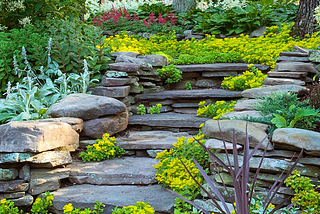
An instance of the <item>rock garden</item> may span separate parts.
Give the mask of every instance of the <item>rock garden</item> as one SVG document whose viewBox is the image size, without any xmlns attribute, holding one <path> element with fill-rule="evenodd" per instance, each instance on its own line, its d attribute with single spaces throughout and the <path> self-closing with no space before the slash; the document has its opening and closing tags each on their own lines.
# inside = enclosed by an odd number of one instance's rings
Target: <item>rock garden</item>
<svg viewBox="0 0 320 214">
<path fill-rule="evenodd" d="M 288 214 L 320 214 L 320 122 L 319 45 L 320 5 L 316 0 L 249 1 L 239 0 L 210 1 L 181 0 L 165 1 L 94 1 L 45 1 L 17 0 L 0 2 L 0 199 L 0 214 L 32 213 L 75 214 L 103 213 L 108 214 L 142 213 L 149 214 L 194 214 L 198 213 L 235 214 L 271 213 Z"/>
</svg>

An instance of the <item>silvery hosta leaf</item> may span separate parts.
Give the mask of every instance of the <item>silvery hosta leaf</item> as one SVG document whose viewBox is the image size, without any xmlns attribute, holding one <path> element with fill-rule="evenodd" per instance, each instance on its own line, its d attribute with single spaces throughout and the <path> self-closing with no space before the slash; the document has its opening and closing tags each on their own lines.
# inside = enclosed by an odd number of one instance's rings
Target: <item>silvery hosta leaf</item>
<svg viewBox="0 0 320 214">
<path fill-rule="evenodd" d="M 37 92 L 39 89 L 38 87 L 34 86 L 29 93 L 30 96 L 33 97 L 34 97 Z"/>
</svg>

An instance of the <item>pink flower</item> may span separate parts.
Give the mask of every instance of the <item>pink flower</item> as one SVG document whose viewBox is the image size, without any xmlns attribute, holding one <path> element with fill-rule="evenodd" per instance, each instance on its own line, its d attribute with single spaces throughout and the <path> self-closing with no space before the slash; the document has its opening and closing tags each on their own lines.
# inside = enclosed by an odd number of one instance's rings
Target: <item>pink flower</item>
<svg viewBox="0 0 320 214">
<path fill-rule="evenodd" d="M 163 20 L 161 13 L 159 13 L 158 22 L 159 23 L 163 23 L 164 25 L 166 21 L 165 20 L 164 18 Z"/>
<path fill-rule="evenodd" d="M 149 28 L 149 25 L 145 18 L 143 20 L 144 25 L 148 28 Z"/>
<path fill-rule="evenodd" d="M 155 17 L 153 12 L 151 12 L 149 16 L 149 23 L 156 23 Z"/>
<path fill-rule="evenodd" d="M 134 15 L 133 20 L 139 21 L 139 16 L 136 15 L 136 12 L 134 12 Z"/>
<path fill-rule="evenodd" d="M 125 7 L 124 6 L 123 12 L 125 16 L 127 13 L 127 11 Z"/>
</svg>

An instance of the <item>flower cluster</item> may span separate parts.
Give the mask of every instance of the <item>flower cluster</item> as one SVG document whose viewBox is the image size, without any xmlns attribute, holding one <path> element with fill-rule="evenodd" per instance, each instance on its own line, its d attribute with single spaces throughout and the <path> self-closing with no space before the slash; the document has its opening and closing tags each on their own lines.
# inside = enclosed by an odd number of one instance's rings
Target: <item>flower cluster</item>
<svg viewBox="0 0 320 214">
<path fill-rule="evenodd" d="M 221 88 L 237 91 L 246 90 L 246 89 L 262 87 L 263 83 L 264 85 L 264 80 L 267 76 L 268 75 L 264 74 L 259 70 L 251 64 L 252 65 L 248 65 L 248 67 L 250 71 L 245 71 L 242 75 L 236 76 L 225 77 L 221 85 L 223 87 Z"/>
<path fill-rule="evenodd" d="M 116 207 L 113 211 L 112 214 L 147 214 L 154 214 L 155 212 L 154 208 L 152 207 L 147 203 L 141 202 L 139 201 L 134 204 L 135 205 L 125 206 L 122 208 L 121 209 Z"/>
<path fill-rule="evenodd" d="M 236 103 L 236 101 L 232 101 L 228 102 L 224 101 L 217 101 L 213 104 L 207 104 L 206 101 L 202 101 L 199 103 L 199 107 L 197 111 L 197 116 L 205 117 L 209 117 L 214 119 L 218 119 L 223 115 L 229 112 L 232 112 Z"/>
<path fill-rule="evenodd" d="M 74 208 L 72 204 L 71 203 L 67 204 L 63 207 L 64 214 L 91 214 L 93 213 L 98 214 L 104 212 L 103 207 L 105 207 L 105 205 L 96 201 L 95 202 L 94 209 L 92 210 L 89 208 L 82 209 L 80 208 Z"/>
<path fill-rule="evenodd" d="M 149 39 L 141 38 L 137 38 L 123 34 L 124 35 L 118 35 L 105 39 L 105 45 L 110 46 L 113 52 L 120 51 L 131 51 L 139 53 L 143 55 L 152 54 L 158 52 L 162 52 L 172 57 L 177 57 L 182 54 L 197 55 L 200 53 L 214 51 L 225 53 L 234 52 L 240 54 L 241 58 L 247 63 L 258 63 L 270 65 L 273 69 L 280 52 L 291 51 L 294 45 L 309 49 L 316 49 L 320 41 L 318 34 L 315 34 L 302 40 L 290 37 L 289 34 L 292 25 L 282 25 L 267 28 L 267 32 L 263 37 L 251 38 L 247 35 L 238 37 L 219 39 L 208 35 L 205 39 L 197 41 L 192 39 L 190 40 L 178 41 L 174 33 L 166 35 L 155 35 Z"/>
<path fill-rule="evenodd" d="M 87 148 L 86 152 L 81 152 L 79 157 L 85 162 L 92 161 L 100 161 L 117 157 L 119 157 L 124 154 L 125 150 L 116 146 L 116 141 L 115 137 L 112 137 L 107 133 L 103 135 L 102 139 L 97 139 L 95 144 L 87 146 Z"/>
<path fill-rule="evenodd" d="M 148 113 L 151 114 L 160 114 L 160 110 L 162 109 L 162 105 L 163 104 L 159 103 L 158 104 L 153 106 L 148 109 Z"/>
</svg>

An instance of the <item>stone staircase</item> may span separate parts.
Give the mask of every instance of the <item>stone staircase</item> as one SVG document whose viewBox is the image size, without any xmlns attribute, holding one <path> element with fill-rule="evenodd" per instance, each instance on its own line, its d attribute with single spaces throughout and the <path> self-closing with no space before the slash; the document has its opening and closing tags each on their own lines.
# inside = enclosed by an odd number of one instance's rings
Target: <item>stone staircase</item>
<svg viewBox="0 0 320 214">
<path fill-rule="evenodd" d="M 90 207 L 92 208 L 96 200 L 106 205 L 104 209 L 104 214 L 109 214 L 117 206 L 121 207 L 124 206 L 132 205 L 138 201 L 148 202 L 155 210 L 157 214 L 173 213 L 174 200 L 175 196 L 156 182 L 154 166 L 159 160 L 154 159 L 157 153 L 167 149 L 171 149 L 177 137 L 185 136 L 189 137 L 189 133 L 176 133 L 168 131 L 130 131 L 126 136 L 116 137 L 118 146 L 125 149 L 126 153 L 123 157 L 99 162 L 91 162 L 85 163 L 79 160 L 77 160 L 67 166 L 67 169 L 71 171 L 68 179 L 73 185 L 59 189 L 53 192 L 54 196 L 53 207 L 52 212 L 60 214 L 63 210 L 64 205 L 71 203 L 76 207 L 85 208 Z M 93 140 L 82 140 L 80 143 L 80 148 L 84 148 L 88 145 L 95 143 Z"/>
</svg>

